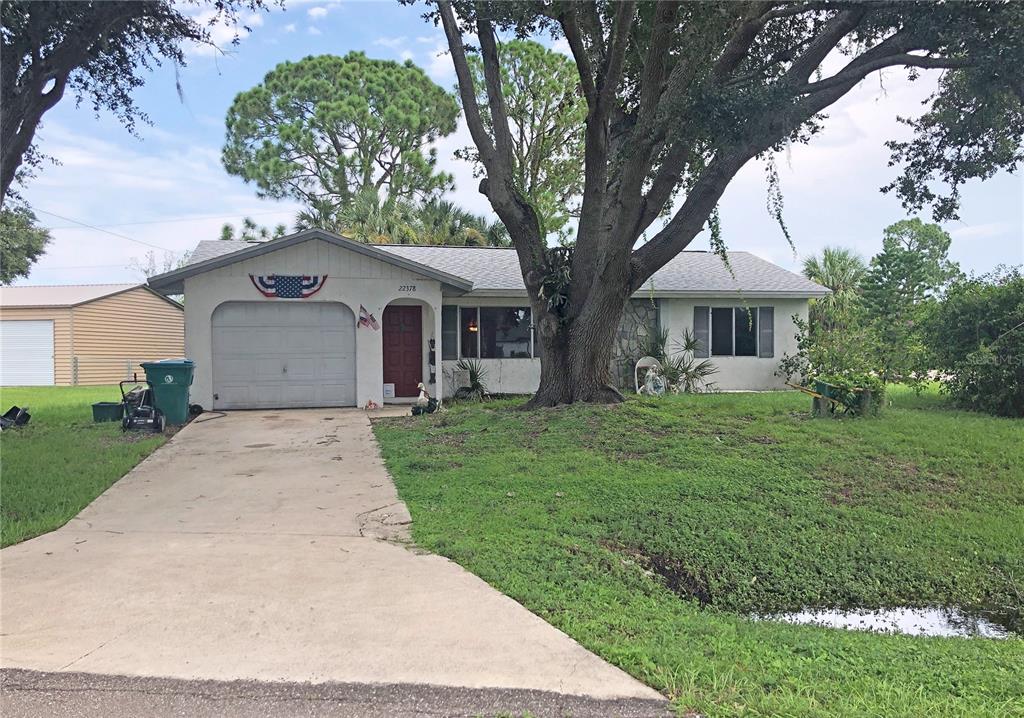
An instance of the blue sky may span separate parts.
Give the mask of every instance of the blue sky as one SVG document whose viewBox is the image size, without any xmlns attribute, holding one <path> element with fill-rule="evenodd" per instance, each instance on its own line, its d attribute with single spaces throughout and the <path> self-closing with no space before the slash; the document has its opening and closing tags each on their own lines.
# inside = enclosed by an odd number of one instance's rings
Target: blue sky
<svg viewBox="0 0 1024 718">
<path fill-rule="evenodd" d="M 415 61 L 446 89 L 456 82 L 441 31 L 422 19 L 423 6 L 405 6 L 391 0 L 376 2 L 286 2 L 287 8 L 247 18 L 252 32 L 232 48 L 228 31 L 214 30 L 228 54 L 215 54 L 207 48 L 189 48 L 189 64 L 179 72 L 185 102 L 178 99 L 173 68 L 159 68 L 136 94 L 139 106 L 153 119 L 153 126 L 140 125 L 137 139 L 107 115 L 97 119 L 90 109 L 67 100 L 45 116 L 38 138 L 40 149 L 61 163 L 44 167 L 24 192 L 45 226 L 52 227 L 55 241 L 22 285 L 135 281 L 141 276 L 129 266 L 152 249 L 160 262 L 168 251 L 178 257 L 202 239 L 216 239 L 221 225 L 250 215 L 263 224 L 292 223 L 298 205 L 257 199 L 253 188 L 226 173 L 219 162 L 226 111 L 236 94 L 257 84 L 277 63 L 310 55 L 362 50 L 372 57 Z M 794 146 L 777 158 L 788 223 L 799 255 L 795 256 L 767 211 L 763 166 L 753 163 L 744 168 L 727 191 L 721 206 L 723 234 L 730 249 L 747 250 L 794 270 L 801 257 L 829 245 L 851 246 L 867 258 L 880 249 L 883 227 L 907 216 L 896 199 L 877 190 L 894 176 L 883 142 L 908 134 L 894 117 L 915 114 L 934 86 L 934 75 L 910 84 L 899 70 L 872 76 L 830 110 L 825 132 L 811 146 Z M 1024 184 L 1020 177 L 1002 173 L 989 181 L 966 186 L 960 221 L 944 225 L 953 237 L 951 256 L 967 271 L 986 272 L 999 263 L 1024 264 Z M 449 198 L 478 213 L 490 213 L 487 201 L 477 192 L 471 166 L 452 157 L 454 150 L 471 142 L 462 125 L 457 133 L 438 143 L 442 166 L 456 176 L 456 189 Z M 690 248 L 706 249 L 706 238 L 701 236 Z M 87 229 L 63 217 L 109 230 Z"/>
</svg>

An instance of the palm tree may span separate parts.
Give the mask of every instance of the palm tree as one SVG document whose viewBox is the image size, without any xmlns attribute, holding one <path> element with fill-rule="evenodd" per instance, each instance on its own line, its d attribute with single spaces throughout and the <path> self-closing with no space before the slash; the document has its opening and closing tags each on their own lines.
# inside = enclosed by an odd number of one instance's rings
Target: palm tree
<svg viewBox="0 0 1024 718">
<path fill-rule="evenodd" d="M 832 294 L 811 302 L 811 324 L 827 329 L 834 328 L 841 321 L 840 317 L 852 308 L 859 296 L 860 286 L 867 270 L 867 265 L 861 257 L 851 249 L 840 247 L 825 247 L 820 256 L 814 255 L 805 258 L 803 264 L 803 273 L 805 277 L 832 290 Z"/>
<path fill-rule="evenodd" d="M 504 226 L 500 221 L 491 222 L 486 218 L 467 211 L 450 202 L 442 200 L 432 200 L 418 206 L 415 211 L 415 223 L 420 236 L 418 243 L 440 245 L 493 246 L 508 246 L 510 242 Z"/>
<path fill-rule="evenodd" d="M 403 200 L 382 201 L 375 191 L 370 190 L 356 196 L 339 210 L 328 206 L 312 207 L 299 213 L 294 224 L 297 231 L 314 227 L 336 232 L 365 243 L 479 246 L 510 246 L 507 230 L 500 221 L 489 222 L 487 218 L 473 214 L 448 201 L 435 199 L 417 205 Z"/>
</svg>

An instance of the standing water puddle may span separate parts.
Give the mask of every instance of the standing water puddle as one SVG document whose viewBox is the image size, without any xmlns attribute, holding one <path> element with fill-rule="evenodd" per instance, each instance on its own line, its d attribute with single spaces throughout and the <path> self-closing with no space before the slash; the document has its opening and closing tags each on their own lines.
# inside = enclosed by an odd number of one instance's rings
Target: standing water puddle
<svg viewBox="0 0 1024 718">
<path fill-rule="evenodd" d="M 1024 628 L 1020 624 L 1021 617 L 983 612 L 969 613 L 957 609 L 943 608 L 895 608 L 875 610 L 810 610 L 788 613 L 754 615 L 755 620 L 815 625 L 825 627 L 926 636 L 984 638 L 1003 639 L 1018 635 L 1024 636 Z"/>
</svg>

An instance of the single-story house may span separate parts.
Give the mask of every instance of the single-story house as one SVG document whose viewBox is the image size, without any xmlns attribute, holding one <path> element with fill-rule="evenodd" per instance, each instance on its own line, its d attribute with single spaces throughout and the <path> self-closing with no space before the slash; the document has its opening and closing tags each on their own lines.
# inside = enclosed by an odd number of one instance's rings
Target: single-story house
<svg viewBox="0 0 1024 718">
<path fill-rule="evenodd" d="M 97 284 L 85 285 L 0 287 L 0 386 L 74 385 L 94 385 L 115 383 L 141 373 L 139 362 L 184 356 L 184 312 L 180 304 L 143 284 Z"/>
<path fill-rule="evenodd" d="M 150 287 L 167 294 L 185 294 L 185 355 L 196 362 L 191 401 L 209 409 L 355 406 L 416 397 L 419 381 L 434 395 L 450 396 L 454 366 L 460 358 L 478 359 L 486 370 L 486 383 L 491 393 L 528 393 L 538 388 L 540 369 L 535 335 L 515 250 L 503 248 L 363 244 L 325 231 L 309 230 L 261 243 L 217 240 L 200 242 L 186 266 L 150 279 Z M 723 390 L 785 388 L 774 372 L 783 353 L 795 351 L 793 316 L 807 317 L 809 298 L 827 295 L 825 288 L 746 252 L 730 252 L 731 274 L 716 254 L 686 251 L 660 270 L 630 302 L 617 338 L 615 370 L 624 386 L 632 383 L 632 364 L 643 352 L 646 335 L 660 327 L 669 330 L 670 342 L 689 330 L 697 332 L 707 355 L 719 367 L 714 382 Z"/>
</svg>

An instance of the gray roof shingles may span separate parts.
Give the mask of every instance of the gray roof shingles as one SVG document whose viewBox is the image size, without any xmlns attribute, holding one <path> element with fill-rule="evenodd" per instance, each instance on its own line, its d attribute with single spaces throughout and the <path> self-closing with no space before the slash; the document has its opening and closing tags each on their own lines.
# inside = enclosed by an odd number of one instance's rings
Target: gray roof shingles
<svg viewBox="0 0 1024 718">
<path fill-rule="evenodd" d="M 733 275 L 716 254 L 699 251 L 684 251 L 656 273 L 642 291 L 647 292 L 652 283 L 655 294 L 725 294 L 743 293 L 803 297 L 825 295 L 828 290 L 812 281 L 747 252 L 737 251 L 728 253 Z M 471 281 L 475 291 L 520 293 L 524 289 L 516 252 L 509 248 L 406 245 L 375 245 L 378 249 Z M 251 243 L 240 241 L 208 240 L 200 242 L 189 259 L 189 265 L 251 247 Z"/>
</svg>

